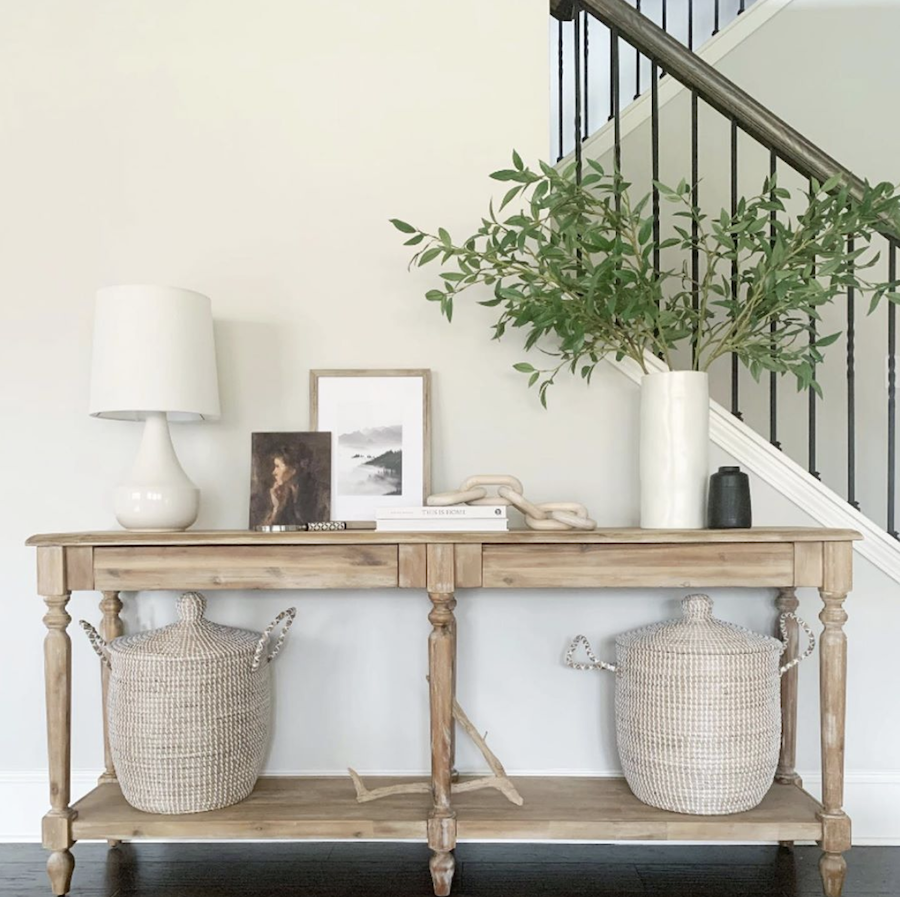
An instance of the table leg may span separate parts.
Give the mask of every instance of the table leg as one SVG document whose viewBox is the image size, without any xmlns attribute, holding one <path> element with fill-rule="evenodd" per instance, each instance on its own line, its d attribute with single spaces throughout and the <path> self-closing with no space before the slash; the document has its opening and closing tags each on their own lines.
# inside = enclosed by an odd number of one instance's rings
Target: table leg
<svg viewBox="0 0 900 897">
<path fill-rule="evenodd" d="M 455 615 L 450 626 L 451 650 L 452 675 L 451 686 L 451 695 L 455 698 L 457 691 L 456 687 L 457 683 L 457 621 Z M 450 759 L 451 773 L 451 782 L 458 782 L 459 776 L 456 766 L 457 728 L 454 723 L 451 727 Z"/>
<path fill-rule="evenodd" d="M 46 706 L 51 809 L 44 817 L 42 826 L 43 846 L 51 851 L 46 865 L 54 895 L 64 895 L 69 892 L 75 861 L 70 849 L 74 842 L 71 835 L 71 824 L 75 814 L 70 806 L 71 704 L 71 642 L 66 630 L 71 618 L 65 609 L 71 595 L 67 590 L 60 594 L 43 596 L 48 610 L 43 619 L 48 631 L 44 643 Z"/>
<path fill-rule="evenodd" d="M 781 676 L 781 748 L 775 781 L 780 784 L 802 786 L 802 782 L 795 769 L 796 757 L 797 718 L 798 700 L 798 666 L 794 666 Z M 782 639 L 780 621 L 781 613 L 796 612 L 799 605 L 795 588 L 779 588 L 775 603 L 780 618 L 776 623 L 776 637 Z M 785 618 L 786 646 L 782 661 L 786 663 L 797 657 L 799 642 L 799 625 L 794 618 Z M 793 841 L 780 841 L 782 847 L 793 847 Z"/>
<path fill-rule="evenodd" d="M 429 671 L 433 807 L 428 820 L 428 842 L 432 852 L 430 866 L 435 896 L 444 897 L 450 893 L 455 864 L 453 851 L 456 843 L 456 815 L 451 803 L 452 755 L 454 664 L 453 660 L 454 632 L 454 558 L 452 545 L 429 545 L 427 553 L 428 594 L 433 606 L 428 616 L 433 628 L 429 638 Z"/>
<path fill-rule="evenodd" d="M 844 752 L 845 734 L 847 643 L 843 627 L 847 619 L 843 605 L 850 587 L 851 544 L 847 543 L 825 543 L 825 580 L 820 592 L 824 605 L 819 617 L 824 627 L 820 644 L 820 703 L 821 723 L 822 791 L 823 854 L 819 863 L 825 897 L 840 897 L 846 874 L 846 861 L 842 854 L 851 847 L 850 822 L 843 809 Z"/>
<path fill-rule="evenodd" d="M 100 634 L 107 643 L 124 634 L 124 626 L 119 614 L 123 606 L 117 591 L 104 591 L 99 606 L 102 613 L 102 619 L 100 627 Z M 97 784 L 113 783 L 117 782 L 109 744 L 108 719 L 107 713 L 109 680 L 110 671 L 108 665 L 100 662 L 102 695 L 103 734 L 105 769 Z"/>
<path fill-rule="evenodd" d="M 104 591 L 99 606 L 102 613 L 100 628 L 100 634 L 107 643 L 124 634 L 124 625 L 120 615 L 123 605 L 118 591 Z M 105 769 L 98 780 L 98 784 L 117 783 L 117 779 L 110 749 L 108 723 L 108 696 L 110 671 L 108 665 L 101 662 L 102 716 Z M 115 848 L 121 842 L 117 839 L 108 839 L 108 845 Z"/>
</svg>

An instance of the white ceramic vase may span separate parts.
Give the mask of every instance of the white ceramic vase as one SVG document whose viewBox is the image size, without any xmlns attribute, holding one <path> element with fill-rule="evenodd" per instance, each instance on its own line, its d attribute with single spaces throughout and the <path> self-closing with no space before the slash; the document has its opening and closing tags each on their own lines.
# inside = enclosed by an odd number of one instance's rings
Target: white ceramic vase
<svg viewBox="0 0 900 897">
<path fill-rule="evenodd" d="M 705 372 L 683 371 L 668 371 L 644 375 L 641 385 L 640 444 L 641 527 L 656 529 L 698 529 L 706 526 L 706 508 L 709 473 L 709 399 L 708 376 Z"/>
</svg>

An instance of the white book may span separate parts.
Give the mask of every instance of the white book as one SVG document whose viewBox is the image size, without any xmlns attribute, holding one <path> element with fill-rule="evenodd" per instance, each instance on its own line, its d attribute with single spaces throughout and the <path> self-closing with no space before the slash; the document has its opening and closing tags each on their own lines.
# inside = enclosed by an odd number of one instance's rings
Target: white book
<svg viewBox="0 0 900 897">
<path fill-rule="evenodd" d="M 508 522 L 505 518 L 499 519 L 474 519 L 476 520 L 435 518 L 434 519 L 388 520 L 376 520 L 376 530 L 382 532 L 508 532 Z"/>
<path fill-rule="evenodd" d="M 484 505 L 480 506 L 460 505 L 450 506 L 394 507 L 376 508 L 376 520 L 444 519 L 468 519 L 472 520 L 493 519 L 507 519 L 507 507 L 502 505 Z"/>
</svg>

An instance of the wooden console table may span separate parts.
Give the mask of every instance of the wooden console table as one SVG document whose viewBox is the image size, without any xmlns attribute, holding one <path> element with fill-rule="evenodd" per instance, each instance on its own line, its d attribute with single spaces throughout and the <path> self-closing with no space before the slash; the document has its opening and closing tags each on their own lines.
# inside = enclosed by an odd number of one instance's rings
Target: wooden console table
<svg viewBox="0 0 900 897">
<path fill-rule="evenodd" d="M 38 590 L 46 604 L 45 669 L 51 809 L 43 819 L 43 844 L 50 852 L 47 868 L 55 895 L 68 894 L 75 864 L 70 848 L 79 839 L 131 839 L 139 837 L 377 839 L 428 838 L 435 895 L 450 894 L 457 839 L 820 841 L 823 849 L 820 865 L 826 896 L 841 897 L 851 825 L 842 808 L 846 665 L 843 603 L 851 586 L 852 542 L 860 536 L 849 530 L 777 529 L 699 531 L 654 531 L 630 529 L 587 533 L 411 534 L 365 532 L 270 534 L 219 531 L 171 534 L 91 533 L 34 536 L 27 544 L 38 547 Z M 797 667 L 782 677 L 782 750 L 775 783 L 764 801 L 752 811 L 721 817 L 687 816 L 654 809 L 637 801 L 620 778 L 525 778 L 515 781 L 526 803 L 516 808 L 491 790 L 462 794 L 451 800 L 454 741 L 452 710 L 456 676 L 455 590 L 470 588 L 716 587 L 771 587 L 777 589 L 776 606 L 780 612 L 797 608 L 796 586 L 818 587 L 822 598 L 820 654 L 823 803 L 806 794 L 795 771 Z M 101 591 L 102 634 L 107 640 L 122 634 L 120 593 L 164 589 L 350 589 L 391 587 L 426 590 L 431 603 L 429 644 L 432 795 L 405 795 L 360 805 L 348 778 L 263 778 L 249 799 L 223 810 L 184 816 L 152 815 L 132 809 L 122 798 L 106 741 L 105 769 L 97 788 L 70 807 L 71 651 L 66 606 L 73 590 Z M 797 651 L 797 624 L 789 625 L 789 655 Z M 556 648 L 548 644 L 548 664 Z"/>
</svg>

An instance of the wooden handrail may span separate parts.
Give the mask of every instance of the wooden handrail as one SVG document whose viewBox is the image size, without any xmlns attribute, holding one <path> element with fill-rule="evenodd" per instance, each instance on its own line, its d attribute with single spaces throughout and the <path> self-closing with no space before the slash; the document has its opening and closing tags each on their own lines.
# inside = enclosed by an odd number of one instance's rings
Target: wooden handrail
<svg viewBox="0 0 900 897">
<path fill-rule="evenodd" d="M 697 55 L 684 46 L 655 23 L 622 0 L 550 0 L 550 13 L 561 20 L 571 19 L 577 6 L 589 12 L 607 26 L 614 29 L 642 54 L 658 62 L 661 68 L 725 116 L 736 121 L 738 126 L 806 178 L 816 178 L 821 184 L 834 175 L 842 175 L 849 187 L 852 196 L 860 197 L 864 182 Z M 893 239 L 900 237 L 897 223 L 886 219 L 880 232 Z"/>
</svg>

